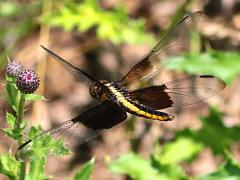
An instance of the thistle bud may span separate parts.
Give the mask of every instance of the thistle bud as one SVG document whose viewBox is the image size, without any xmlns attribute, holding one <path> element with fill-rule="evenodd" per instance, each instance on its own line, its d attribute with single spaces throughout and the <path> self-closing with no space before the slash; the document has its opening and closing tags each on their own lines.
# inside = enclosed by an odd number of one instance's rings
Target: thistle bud
<svg viewBox="0 0 240 180">
<path fill-rule="evenodd" d="M 18 74 L 16 83 L 18 88 L 22 93 L 29 94 L 35 92 L 38 87 L 39 87 L 39 83 L 40 81 L 38 76 L 37 73 L 31 70 L 24 70 L 22 71 Z"/>
<path fill-rule="evenodd" d="M 9 62 L 6 68 L 6 74 L 11 77 L 17 77 L 19 73 L 23 70 L 23 66 L 19 63 L 15 61 L 11 61 L 13 62 Z"/>
</svg>

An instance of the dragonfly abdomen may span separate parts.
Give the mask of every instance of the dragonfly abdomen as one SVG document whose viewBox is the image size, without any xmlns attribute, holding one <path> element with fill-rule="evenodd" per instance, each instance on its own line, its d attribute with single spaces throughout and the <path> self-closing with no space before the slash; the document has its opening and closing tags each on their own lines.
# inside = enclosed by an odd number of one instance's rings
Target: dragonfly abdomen
<svg viewBox="0 0 240 180">
<path fill-rule="evenodd" d="M 128 100 L 131 104 L 131 106 L 130 107 L 126 107 L 129 108 L 126 110 L 133 114 L 138 116 L 155 120 L 165 121 L 169 121 L 174 119 L 174 116 L 167 114 L 167 113 L 155 110 L 152 109 L 146 106 L 133 101 L 129 99 Z M 135 108 L 132 107 L 135 106 Z"/>
<path fill-rule="evenodd" d="M 118 102 L 130 113 L 136 115 L 140 117 L 142 117 L 155 120 L 166 121 L 172 120 L 175 117 L 166 113 L 155 110 L 152 109 L 136 102 L 131 100 L 128 95 L 128 92 L 126 92 L 118 86 L 115 86 L 112 82 L 111 84 L 107 84 L 107 86 L 112 93 L 115 97 Z"/>
</svg>

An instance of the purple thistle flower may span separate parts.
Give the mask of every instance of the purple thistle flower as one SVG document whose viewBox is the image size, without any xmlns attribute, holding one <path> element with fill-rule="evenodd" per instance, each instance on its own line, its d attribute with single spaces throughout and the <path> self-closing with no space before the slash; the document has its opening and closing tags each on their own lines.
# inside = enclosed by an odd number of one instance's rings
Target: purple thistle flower
<svg viewBox="0 0 240 180">
<path fill-rule="evenodd" d="M 23 70 L 23 66 L 19 63 L 15 61 L 11 61 L 13 62 L 9 62 L 6 68 L 6 74 L 11 77 L 17 77 L 19 73 Z"/>
<path fill-rule="evenodd" d="M 24 70 L 22 71 L 18 74 L 16 83 L 18 88 L 22 93 L 29 94 L 35 92 L 38 87 L 39 87 L 39 83 L 40 81 L 38 76 L 37 73 L 31 70 Z"/>
</svg>

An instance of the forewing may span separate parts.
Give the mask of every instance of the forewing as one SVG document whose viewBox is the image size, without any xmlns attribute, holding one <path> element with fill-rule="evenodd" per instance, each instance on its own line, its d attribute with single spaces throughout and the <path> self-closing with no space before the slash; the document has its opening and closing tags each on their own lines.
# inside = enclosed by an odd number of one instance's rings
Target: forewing
<svg viewBox="0 0 240 180">
<path fill-rule="evenodd" d="M 84 84 L 89 86 L 89 85 L 93 84 L 92 83 L 97 81 L 96 79 L 92 77 L 82 70 L 74 66 L 64 59 L 52 51 L 41 45 L 42 48 L 51 56 L 62 65 L 62 67 L 70 73 L 76 80 L 80 81 Z"/>
<path fill-rule="evenodd" d="M 134 66 L 131 69 L 119 82 L 124 86 L 126 86 L 133 83 L 146 78 L 154 74 L 162 68 L 165 59 L 169 59 L 172 57 L 178 56 L 190 50 L 190 40 L 191 34 L 195 31 L 197 27 L 197 23 L 198 23 L 202 15 L 202 12 L 198 11 L 198 12 L 191 13 L 187 15 L 174 27 L 172 31 L 165 36 L 164 37 L 151 51 L 151 52 L 138 63 Z"/>
<path fill-rule="evenodd" d="M 187 106 L 196 104 L 205 100 L 213 96 L 223 90 L 226 86 L 225 82 L 221 80 L 216 77 L 207 75 L 202 75 L 200 76 L 192 76 L 181 79 L 175 80 L 171 82 L 158 86 L 154 86 L 145 88 L 130 92 L 130 96 L 132 100 L 138 101 L 140 103 L 152 108 L 156 110 L 170 107 L 183 106 Z"/>
<path fill-rule="evenodd" d="M 111 101 L 107 101 L 83 113 L 71 120 L 66 121 L 55 127 L 46 131 L 42 134 L 38 136 L 34 139 L 28 141 L 19 148 L 20 151 L 24 150 L 29 150 L 34 141 L 39 141 L 46 136 L 50 135 L 54 138 L 63 140 L 64 146 L 73 150 L 78 146 L 95 137 L 101 134 L 105 130 L 109 129 L 123 121 L 127 118 L 127 114 L 120 106 L 115 103 Z"/>
</svg>

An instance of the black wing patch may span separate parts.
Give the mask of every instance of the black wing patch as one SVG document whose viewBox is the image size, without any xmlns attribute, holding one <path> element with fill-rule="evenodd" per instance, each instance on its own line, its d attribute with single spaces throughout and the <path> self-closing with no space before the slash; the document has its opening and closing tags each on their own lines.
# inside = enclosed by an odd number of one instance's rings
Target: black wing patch
<svg viewBox="0 0 240 180">
<path fill-rule="evenodd" d="M 166 62 L 163 61 L 172 57 L 179 56 L 185 52 L 189 51 L 191 42 L 190 44 L 191 35 L 196 29 L 199 21 L 202 15 L 201 11 L 197 12 L 191 13 L 186 16 L 174 27 L 172 31 L 165 36 L 152 50 L 151 52 L 138 63 L 132 67 L 130 71 L 119 81 L 123 86 L 127 86 L 134 83 L 144 79 L 153 75 L 161 69 Z"/>
<path fill-rule="evenodd" d="M 203 101 L 213 96 L 223 90 L 226 86 L 225 82 L 213 76 L 205 75 L 200 76 L 192 76 L 181 79 L 175 80 L 171 82 L 158 86 L 154 86 L 145 88 L 130 92 L 130 96 L 132 100 L 138 101 L 140 103 L 152 108 L 156 110 L 161 109 L 170 108 L 168 107 L 184 106 L 193 105 Z"/>
<path fill-rule="evenodd" d="M 57 126 L 46 131 L 32 140 L 29 140 L 21 146 L 20 146 L 18 150 L 27 149 L 31 146 L 32 142 L 41 139 L 42 137 L 50 134 L 54 138 L 63 140 L 64 146 L 74 150 L 74 148 L 99 135 L 105 130 L 109 129 L 125 120 L 127 116 L 126 112 L 115 103 L 111 101 L 107 101 L 94 107 L 71 120 L 66 121 Z"/>
</svg>

